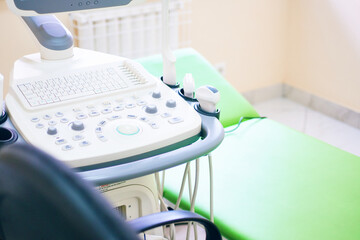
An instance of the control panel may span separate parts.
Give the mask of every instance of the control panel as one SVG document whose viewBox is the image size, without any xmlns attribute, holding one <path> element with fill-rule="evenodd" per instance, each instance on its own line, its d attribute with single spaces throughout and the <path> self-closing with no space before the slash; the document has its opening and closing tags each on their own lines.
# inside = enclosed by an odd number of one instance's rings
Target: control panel
<svg viewBox="0 0 360 240">
<path fill-rule="evenodd" d="M 175 92 L 158 79 L 151 75 L 140 65 L 128 59 L 118 58 L 115 62 L 101 66 L 80 69 L 60 75 L 56 73 L 52 76 L 30 78 L 13 81 L 6 101 L 11 120 L 24 139 L 30 143 L 44 150 L 73 167 L 82 167 L 127 158 L 163 148 L 190 138 L 199 134 L 201 127 L 201 118 L 194 109 Z"/>
</svg>

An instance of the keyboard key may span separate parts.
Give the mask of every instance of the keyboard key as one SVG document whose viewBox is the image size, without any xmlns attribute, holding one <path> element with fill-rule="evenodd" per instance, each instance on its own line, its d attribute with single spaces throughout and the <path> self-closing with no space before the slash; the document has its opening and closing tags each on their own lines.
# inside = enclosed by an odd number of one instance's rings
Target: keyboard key
<svg viewBox="0 0 360 240">
<path fill-rule="evenodd" d="M 102 127 L 106 125 L 107 122 L 105 120 L 101 120 L 103 121 L 100 121 L 97 125 Z"/>
<path fill-rule="evenodd" d="M 50 120 L 52 118 L 51 115 L 47 114 L 43 116 L 43 119 L 46 120 Z"/>
<path fill-rule="evenodd" d="M 111 121 L 119 119 L 122 117 L 119 115 L 114 115 L 110 117 L 107 119 Z"/>
<path fill-rule="evenodd" d="M 79 143 L 79 146 L 82 147 L 89 146 L 90 144 L 90 142 L 88 141 L 83 141 Z"/>
<path fill-rule="evenodd" d="M 124 107 L 121 105 L 119 105 L 113 108 L 115 109 L 112 110 L 116 111 L 120 111 L 124 110 Z"/>
<path fill-rule="evenodd" d="M 108 114 L 112 112 L 112 109 L 110 108 L 106 108 L 102 110 L 101 113 L 106 114 Z"/>
<path fill-rule="evenodd" d="M 44 124 L 40 123 L 38 123 L 38 125 L 37 123 L 35 127 L 39 129 L 40 129 L 44 128 Z"/>
<path fill-rule="evenodd" d="M 40 121 L 41 120 L 37 117 L 34 117 L 30 120 L 35 123 Z"/>
<path fill-rule="evenodd" d="M 184 121 L 183 118 L 179 117 L 175 117 L 168 120 L 168 122 L 172 124 L 176 124 Z"/>
<path fill-rule="evenodd" d="M 79 141 L 85 138 L 84 137 L 84 136 L 79 134 L 78 135 L 74 135 L 72 139 L 75 141 Z"/>
<path fill-rule="evenodd" d="M 104 135 L 100 134 L 96 136 L 98 137 L 98 139 L 103 142 L 106 142 L 108 140 Z"/>
<path fill-rule="evenodd" d="M 162 114 L 161 113 L 161 117 L 166 118 L 171 117 L 171 114 L 167 112 L 166 112 Z"/>
<path fill-rule="evenodd" d="M 48 125 L 50 126 L 54 126 L 58 123 L 56 121 L 52 120 L 48 122 Z"/>
<path fill-rule="evenodd" d="M 63 118 L 59 121 L 62 123 L 68 123 L 70 121 L 66 118 Z"/>
<path fill-rule="evenodd" d="M 56 112 L 55 115 L 57 117 L 63 117 L 65 115 L 61 112 Z"/>
<path fill-rule="evenodd" d="M 99 112 L 94 110 L 95 111 L 91 111 L 89 114 L 90 118 L 91 117 L 99 116 L 101 114 Z"/>
<path fill-rule="evenodd" d="M 68 151 L 73 149 L 73 146 L 71 145 L 66 145 L 62 147 L 63 152 L 64 151 Z"/>
<path fill-rule="evenodd" d="M 80 113 L 76 115 L 76 118 L 79 120 L 86 119 L 87 117 L 87 115 L 82 113 Z"/>
<path fill-rule="evenodd" d="M 66 143 L 68 142 L 64 139 L 57 139 L 55 142 L 56 145 L 61 145 Z"/>
<path fill-rule="evenodd" d="M 95 129 L 95 133 L 102 133 L 102 127 L 98 127 Z"/>
</svg>

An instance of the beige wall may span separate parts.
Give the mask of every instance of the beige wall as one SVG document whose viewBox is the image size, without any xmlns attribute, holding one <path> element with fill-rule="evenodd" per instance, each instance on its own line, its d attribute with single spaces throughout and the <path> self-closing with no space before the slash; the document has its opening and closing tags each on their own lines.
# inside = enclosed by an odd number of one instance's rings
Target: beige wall
<svg viewBox="0 0 360 240">
<path fill-rule="evenodd" d="M 289 84 L 354 110 L 360 112 L 360 1 L 356 0 L 348 0 L 344 1 L 336 0 L 289 0 L 289 48 L 287 60 L 288 64 L 285 82 Z"/>
<path fill-rule="evenodd" d="M 5 0 L 0 0 L 0 66 L 0 73 L 4 75 L 5 79 L 5 85 L 8 81 L 9 73 L 12 68 L 13 64 L 15 60 L 27 54 L 33 53 L 38 51 L 37 45 L 30 32 L 20 18 L 18 17 L 9 10 L 8 9 Z M 65 14 L 56 15 L 61 19 L 63 23 L 68 24 L 67 17 Z M 4 89 L 7 89 L 7 84 Z"/>
<path fill-rule="evenodd" d="M 201 0 L 192 0 L 192 39 L 193 47 L 201 53 L 214 64 L 222 62 L 226 63 L 226 78 L 241 92 L 274 84 L 284 82 L 360 112 L 360 17 L 360 4 L 358 0 L 228 0 L 217 1 Z M 36 52 L 37 48 L 28 31 L 19 18 L 10 12 L 7 8 L 4 0 L 0 0 L 0 71 L 7 78 L 13 63 L 17 58 L 29 53 Z M 59 16 L 67 26 L 66 14 Z"/>
<path fill-rule="evenodd" d="M 224 0 L 220 1 L 206 0 L 192 0 L 192 45 L 196 49 L 214 64 L 221 62 L 226 62 L 225 77 L 241 92 L 278 83 L 283 81 L 284 71 L 284 58 L 286 41 L 287 13 L 287 0 Z"/>
</svg>

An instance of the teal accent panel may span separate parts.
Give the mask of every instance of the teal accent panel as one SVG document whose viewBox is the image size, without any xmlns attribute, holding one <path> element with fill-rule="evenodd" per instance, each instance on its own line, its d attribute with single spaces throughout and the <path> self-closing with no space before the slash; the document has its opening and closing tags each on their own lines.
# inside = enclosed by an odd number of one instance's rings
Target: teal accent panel
<svg viewBox="0 0 360 240">
<path fill-rule="evenodd" d="M 213 153 L 214 183 L 215 222 L 226 239 L 295 240 L 323 239 L 330 240 L 351 240 L 360 239 L 360 157 L 348 153 L 269 119 L 254 119 L 243 123 L 235 132 L 227 134 L 223 142 Z M 209 216 L 209 185 L 208 162 L 206 158 L 201 158 L 201 163 L 199 192 L 197 198 L 196 211 L 204 216 Z M 181 181 L 184 165 L 166 171 L 165 192 L 165 197 L 175 203 Z M 186 208 L 190 205 L 186 196 L 181 206 Z M 195 171 L 194 164 L 191 171 Z"/>
<path fill-rule="evenodd" d="M 181 84 L 186 73 L 192 73 L 195 80 L 196 88 L 197 88 L 203 85 L 211 85 L 215 87 L 220 91 L 221 99 L 217 107 L 221 109 L 220 120 L 224 127 L 230 126 L 238 123 L 241 116 L 250 117 L 257 117 L 259 116 L 255 110 L 248 101 L 237 92 L 213 67 L 206 59 L 193 49 L 182 49 L 174 52 L 177 59 L 176 65 L 177 81 Z M 150 73 L 157 77 L 162 76 L 162 59 L 160 55 L 139 59 L 138 60 Z"/>
</svg>

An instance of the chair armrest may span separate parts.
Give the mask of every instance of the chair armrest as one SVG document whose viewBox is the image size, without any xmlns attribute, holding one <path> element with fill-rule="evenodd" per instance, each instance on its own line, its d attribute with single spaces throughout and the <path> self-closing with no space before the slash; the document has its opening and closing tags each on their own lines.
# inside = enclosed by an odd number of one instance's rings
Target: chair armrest
<svg viewBox="0 0 360 240">
<path fill-rule="evenodd" d="M 221 240 L 222 238 L 220 233 L 217 227 L 213 223 L 206 219 L 195 213 L 190 212 L 186 211 L 181 211 L 175 210 L 177 211 L 170 211 L 157 213 L 148 215 L 129 221 L 128 222 L 133 228 L 136 232 L 140 233 L 160 226 L 166 225 L 183 222 L 196 222 L 201 224 L 204 226 L 206 233 L 206 240 Z"/>
</svg>

